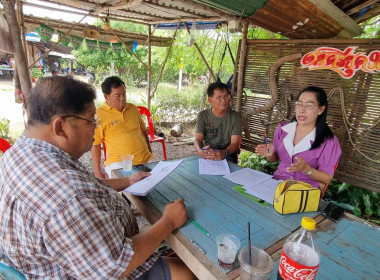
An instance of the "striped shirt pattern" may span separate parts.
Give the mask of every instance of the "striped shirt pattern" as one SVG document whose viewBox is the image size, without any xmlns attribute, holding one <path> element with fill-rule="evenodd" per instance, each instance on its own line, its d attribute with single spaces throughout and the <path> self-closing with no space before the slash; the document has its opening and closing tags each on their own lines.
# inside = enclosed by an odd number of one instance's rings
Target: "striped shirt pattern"
<svg viewBox="0 0 380 280">
<path fill-rule="evenodd" d="M 118 279 L 128 266 L 134 254 L 131 237 L 138 233 L 138 227 L 128 203 L 117 192 L 89 173 L 81 163 L 62 150 L 46 142 L 22 136 L 15 144 L 0 160 L 0 261 L 19 270 L 29 279 Z M 152 267 L 157 260 L 157 255 L 152 255 L 149 259 L 124 279 L 136 279 Z"/>
</svg>

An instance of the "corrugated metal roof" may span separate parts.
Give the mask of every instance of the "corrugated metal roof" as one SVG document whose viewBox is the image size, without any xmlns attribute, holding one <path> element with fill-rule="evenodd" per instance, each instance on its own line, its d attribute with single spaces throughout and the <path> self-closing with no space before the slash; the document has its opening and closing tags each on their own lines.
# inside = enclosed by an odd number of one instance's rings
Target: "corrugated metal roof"
<svg viewBox="0 0 380 280">
<path fill-rule="evenodd" d="M 199 22 L 218 21 L 222 22 L 248 20 L 251 24 L 259 26 L 276 33 L 280 33 L 289 38 L 332 38 L 337 36 L 344 37 L 357 36 L 360 32 L 360 27 L 355 23 L 380 14 L 380 0 L 248 0 L 131 0 L 127 1 L 113 0 L 70 0 L 66 1 L 56 0 L 43 0 L 43 2 L 60 4 L 64 7 L 74 7 L 80 9 L 84 13 L 91 13 L 96 16 L 104 18 L 108 15 L 111 20 L 133 21 L 144 24 L 173 23 L 180 21 L 190 22 L 194 21 Z"/>
</svg>

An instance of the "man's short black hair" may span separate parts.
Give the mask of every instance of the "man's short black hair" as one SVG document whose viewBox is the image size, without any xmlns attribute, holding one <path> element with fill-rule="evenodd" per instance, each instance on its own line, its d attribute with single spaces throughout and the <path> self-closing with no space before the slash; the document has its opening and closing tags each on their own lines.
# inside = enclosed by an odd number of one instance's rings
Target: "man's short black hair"
<svg viewBox="0 0 380 280">
<path fill-rule="evenodd" d="M 221 82 L 216 82 L 211 84 L 210 84 L 207 90 L 208 97 L 213 97 L 214 93 L 214 90 L 217 89 L 222 90 L 220 91 L 226 90 L 229 95 L 230 93 L 228 89 L 228 86 L 225 84 Z"/>
<path fill-rule="evenodd" d="M 86 109 L 86 105 L 91 102 L 93 102 L 96 97 L 96 91 L 92 86 L 84 82 L 77 80 L 70 76 L 52 76 L 50 77 L 40 78 L 33 90 L 32 94 L 27 99 L 27 106 L 29 114 L 28 124 L 34 124 L 38 123 L 49 124 L 52 117 L 56 115 L 79 114 L 83 113 Z"/>
<path fill-rule="evenodd" d="M 116 76 L 112 76 L 107 78 L 106 78 L 101 85 L 102 91 L 103 93 L 108 95 L 111 93 L 112 89 L 113 88 L 117 88 L 121 86 L 124 86 L 125 88 L 125 83 L 122 81 L 120 77 Z"/>
</svg>

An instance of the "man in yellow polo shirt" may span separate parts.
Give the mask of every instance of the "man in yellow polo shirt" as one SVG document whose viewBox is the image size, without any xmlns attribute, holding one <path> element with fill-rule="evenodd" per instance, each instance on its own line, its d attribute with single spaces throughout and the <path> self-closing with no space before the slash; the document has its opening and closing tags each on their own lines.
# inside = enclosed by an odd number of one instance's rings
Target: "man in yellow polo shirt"
<svg viewBox="0 0 380 280">
<path fill-rule="evenodd" d="M 95 131 L 95 138 L 91 152 L 95 176 L 101 179 L 105 177 L 101 170 L 100 164 L 101 152 L 101 144 L 103 140 L 106 146 L 107 156 L 105 166 L 105 170 L 110 178 L 112 170 L 122 168 L 121 163 L 121 155 L 128 154 L 134 154 L 133 165 L 146 163 L 154 158 L 152 154 L 148 135 L 145 124 L 140 115 L 139 110 L 136 106 L 130 103 L 126 103 L 126 92 L 124 83 L 119 77 L 114 76 L 106 78 L 101 86 L 106 101 L 102 106 L 97 109 L 97 114 L 101 121 L 99 126 Z"/>
</svg>

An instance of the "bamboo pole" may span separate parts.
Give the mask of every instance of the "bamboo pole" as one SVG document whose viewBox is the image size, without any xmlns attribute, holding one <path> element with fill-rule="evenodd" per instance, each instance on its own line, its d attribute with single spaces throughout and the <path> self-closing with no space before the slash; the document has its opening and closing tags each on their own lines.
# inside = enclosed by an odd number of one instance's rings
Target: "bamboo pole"
<svg viewBox="0 0 380 280">
<path fill-rule="evenodd" d="M 244 79 L 245 60 L 246 56 L 247 37 L 248 29 L 248 23 L 244 21 L 243 26 L 243 31 L 242 36 L 240 53 L 239 68 L 239 72 L 237 90 L 237 98 L 236 111 L 240 113 L 241 112 L 242 102 L 243 83 Z"/>
<path fill-rule="evenodd" d="M 151 73 L 151 69 L 135 54 L 129 46 L 127 46 L 127 45 L 115 32 L 112 28 L 108 29 L 111 30 L 111 31 L 118 40 L 124 45 L 126 49 L 130 51 L 133 56 L 138 59 L 143 66 Z"/>
<path fill-rule="evenodd" d="M 233 76 L 231 83 L 232 83 L 231 92 L 231 96 L 234 97 L 232 96 L 236 95 L 235 89 L 236 81 L 237 80 L 236 77 L 237 73 L 238 63 L 240 59 L 240 52 L 237 52 L 237 55 L 234 67 Z M 235 105 L 240 102 L 236 101 L 236 104 L 233 103 L 233 99 L 231 99 L 232 105 L 232 107 L 237 106 Z M 238 47 L 239 50 L 241 47 L 241 42 L 239 42 Z"/>
<path fill-rule="evenodd" d="M 208 18 L 192 17 L 181 17 L 181 21 L 184 22 L 194 22 L 192 21 L 201 22 L 220 21 L 227 21 L 227 19 L 223 17 L 212 17 Z M 163 19 L 161 20 L 155 20 L 147 21 L 151 24 L 170 23 L 174 23 L 178 22 L 178 19 L 174 19 L 168 20 Z"/>
<path fill-rule="evenodd" d="M 39 57 L 30 65 L 28 69 L 30 69 L 41 59 L 42 59 L 48 55 L 51 51 L 55 49 L 62 40 L 69 34 L 70 34 L 73 29 L 85 18 L 91 14 L 86 14 L 88 15 L 84 15 L 81 20 L 77 22 L 74 26 L 63 35 L 52 47 L 41 56 Z"/>
<path fill-rule="evenodd" d="M 20 33 L 20 29 L 17 20 L 15 9 L 15 2 L 12 0 L 3 0 L 3 6 L 5 14 L 5 18 L 7 22 L 10 32 L 15 54 L 16 63 L 16 67 L 18 71 L 18 77 L 20 80 L 21 89 L 26 99 L 28 98 L 31 92 L 32 88 L 31 80 L 30 78 L 30 74 L 27 67 L 27 63 L 24 50 L 22 43 Z"/>
<path fill-rule="evenodd" d="M 213 72 L 202 53 L 197 43 L 195 42 L 194 41 L 194 46 L 195 46 L 202 59 L 206 65 L 214 81 L 216 81 L 216 78 Z M 184 22 L 184 24 L 189 34 L 190 34 L 190 30 L 186 22 Z"/>
<path fill-rule="evenodd" d="M 160 80 L 165 66 L 170 53 L 171 48 L 176 37 L 177 33 L 178 30 L 181 24 L 181 22 L 178 22 L 178 24 L 175 30 L 175 32 L 168 48 L 167 54 L 163 63 L 158 77 L 156 82 L 155 87 L 152 93 L 151 98 L 153 98 L 156 91 L 158 87 L 159 82 Z"/>
<path fill-rule="evenodd" d="M 151 95 L 150 97 L 151 91 L 152 73 L 149 71 L 148 70 L 147 77 L 147 83 L 148 81 L 147 90 L 147 107 L 150 111 L 150 107 Z M 151 25 L 149 25 L 148 28 L 148 66 L 150 70 L 151 68 L 151 38 L 152 34 Z"/>
</svg>

